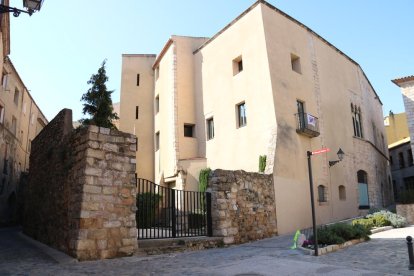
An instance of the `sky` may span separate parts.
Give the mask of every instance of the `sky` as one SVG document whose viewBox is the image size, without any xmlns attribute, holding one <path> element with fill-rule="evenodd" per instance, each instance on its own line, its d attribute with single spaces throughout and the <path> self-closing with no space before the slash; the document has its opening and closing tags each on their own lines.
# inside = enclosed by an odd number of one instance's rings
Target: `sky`
<svg viewBox="0 0 414 276">
<path fill-rule="evenodd" d="M 124 0 L 120 1 L 98 0 L 75 0 L 69 1 L 45 0 L 41 10 L 30 17 L 23 13 L 17 19 L 10 15 L 11 35 L 11 59 L 29 91 L 49 121 L 63 108 L 73 109 L 73 119 L 77 120 L 83 117 L 81 97 L 89 87 L 87 83 L 92 74 L 96 73 L 103 60 L 107 59 L 108 88 L 114 91 L 112 98 L 113 102 L 119 102 L 122 54 L 158 54 L 171 35 L 182 35 L 202 37 L 211 37 L 256 1 L 254 0 Z M 383 104 L 384 116 L 391 110 L 395 113 L 405 112 L 400 89 L 390 81 L 397 78 L 414 74 L 414 42 L 413 19 L 414 0 L 349 0 L 345 1 L 321 0 L 269 0 L 268 2 L 301 22 L 323 37 L 357 62 L 367 75 Z M 22 8 L 22 1 L 10 0 L 10 6 Z"/>
</svg>

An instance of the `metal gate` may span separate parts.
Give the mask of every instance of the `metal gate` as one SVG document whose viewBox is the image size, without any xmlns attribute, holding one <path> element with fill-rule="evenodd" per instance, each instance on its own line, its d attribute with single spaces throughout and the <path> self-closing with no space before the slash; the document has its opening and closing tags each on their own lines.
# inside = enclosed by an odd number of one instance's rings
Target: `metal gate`
<svg viewBox="0 0 414 276">
<path fill-rule="evenodd" d="M 137 210 L 136 217 L 138 232 L 138 239 L 154 239 L 201 236 L 212 236 L 211 203 L 211 194 L 207 192 L 201 192 L 177 190 L 161 186 L 145 179 L 137 178 Z"/>
</svg>

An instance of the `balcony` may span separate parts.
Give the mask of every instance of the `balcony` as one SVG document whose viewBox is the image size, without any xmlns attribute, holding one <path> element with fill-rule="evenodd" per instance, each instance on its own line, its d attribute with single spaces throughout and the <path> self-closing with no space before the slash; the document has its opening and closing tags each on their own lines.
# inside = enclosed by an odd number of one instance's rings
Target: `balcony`
<svg viewBox="0 0 414 276">
<path fill-rule="evenodd" d="M 318 137 L 320 135 L 319 128 L 319 122 L 318 118 L 310 114 L 306 113 L 297 113 L 296 115 L 295 113 L 297 123 L 297 127 L 296 132 L 312 138 L 314 137 Z"/>
</svg>

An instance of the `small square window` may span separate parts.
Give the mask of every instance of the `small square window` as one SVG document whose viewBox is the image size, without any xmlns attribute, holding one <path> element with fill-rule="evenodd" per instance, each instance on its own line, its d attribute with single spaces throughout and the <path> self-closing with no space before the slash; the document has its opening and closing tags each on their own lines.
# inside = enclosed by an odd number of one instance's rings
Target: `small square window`
<svg viewBox="0 0 414 276">
<path fill-rule="evenodd" d="M 214 121 L 213 117 L 211 118 L 210 118 L 206 120 L 207 130 L 207 140 L 210 140 L 214 138 Z"/>
<path fill-rule="evenodd" d="M 140 74 L 137 74 L 136 85 L 139 86 L 140 84 Z"/>
<path fill-rule="evenodd" d="M 237 111 L 238 123 L 237 121 L 238 125 L 239 128 L 247 125 L 246 107 L 245 102 L 241 103 L 236 106 Z"/>
<path fill-rule="evenodd" d="M 195 125 L 193 124 L 185 124 L 184 127 L 184 137 L 195 137 L 194 132 Z"/>
<path fill-rule="evenodd" d="M 291 54 L 291 60 L 292 70 L 300 74 L 301 74 L 301 70 L 300 57 L 293 54 Z"/>
<path fill-rule="evenodd" d="M 237 57 L 237 58 L 233 60 L 233 75 L 235 75 L 243 71 L 243 61 L 241 56 Z"/>
<path fill-rule="evenodd" d="M 155 113 L 157 114 L 159 111 L 159 95 L 157 95 L 155 99 Z"/>
</svg>

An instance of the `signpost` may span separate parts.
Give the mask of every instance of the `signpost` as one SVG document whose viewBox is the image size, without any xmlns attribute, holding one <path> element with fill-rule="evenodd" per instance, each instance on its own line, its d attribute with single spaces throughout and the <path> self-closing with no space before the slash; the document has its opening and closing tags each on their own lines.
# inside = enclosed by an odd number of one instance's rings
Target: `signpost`
<svg viewBox="0 0 414 276">
<path fill-rule="evenodd" d="M 315 210 L 314 201 L 313 180 L 312 173 L 311 160 L 311 156 L 323 153 L 329 152 L 331 150 L 328 148 L 324 148 L 319 150 L 313 151 L 307 151 L 308 163 L 309 176 L 310 188 L 311 203 L 312 219 L 313 228 L 314 244 L 315 256 L 318 256 L 318 241 L 317 237 L 316 220 Z"/>
</svg>

